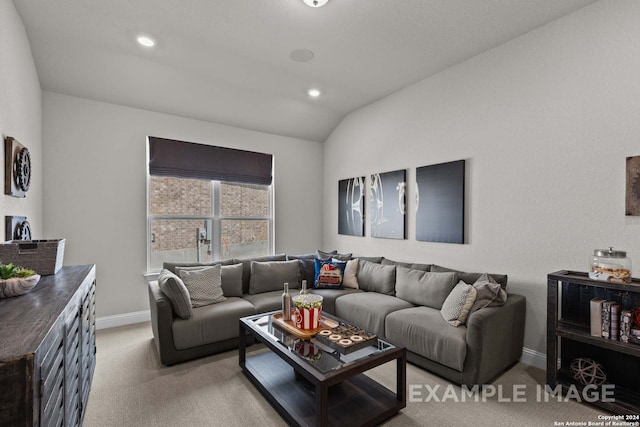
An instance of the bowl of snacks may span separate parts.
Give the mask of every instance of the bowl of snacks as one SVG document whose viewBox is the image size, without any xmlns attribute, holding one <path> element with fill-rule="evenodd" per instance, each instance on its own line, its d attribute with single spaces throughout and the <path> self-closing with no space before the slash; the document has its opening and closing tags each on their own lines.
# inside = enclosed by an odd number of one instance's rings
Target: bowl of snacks
<svg viewBox="0 0 640 427">
<path fill-rule="evenodd" d="M 300 294 L 292 297 L 292 300 L 294 308 L 294 315 L 295 319 L 292 318 L 297 328 L 306 330 L 318 328 L 321 316 L 323 296 L 311 294 Z"/>
</svg>

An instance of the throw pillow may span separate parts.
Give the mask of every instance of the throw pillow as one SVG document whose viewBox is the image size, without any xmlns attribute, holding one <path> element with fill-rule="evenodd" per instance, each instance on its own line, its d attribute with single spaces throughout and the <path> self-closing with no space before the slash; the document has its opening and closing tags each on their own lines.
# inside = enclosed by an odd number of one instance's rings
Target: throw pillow
<svg viewBox="0 0 640 427">
<path fill-rule="evenodd" d="M 384 258 L 381 260 L 381 264 L 386 265 L 391 265 L 402 266 L 402 267 L 414 270 L 430 271 L 431 264 L 410 263 L 394 261 L 390 259 Z"/>
<path fill-rule="evenodd" d="M 440 309 L 448 296 L 459 280 L 456 273 L 451 272 L 437 273 L 408 269 L 401 266 L 397 266 L 395 289 L 397 297 L 414 304 Z"/>
<path fill-rule="evenodd" d="M 347 253 L 341 254 L 336 251 L 338 250 L 335 250 L 328 252 L 317 250 L 317 258 L 319 258 L 323 260 L 327 260 L 333 258 L 339 259 L 341 261 L 347 261 L 351 259 L 352 257 L 352 253 Z"/>
<path fill-rule="evenodd" d="M 387 266 L 370 262 L 360 259 L 357 273 L 359 288 L 367 291 L 371 291 L 393 296 L 395 295 L 395 286 L 396 266 Z"/>
<path fill-rule="evenodd" d="M 445 321 L 454 326 L 459 326 L 465 323 L 471 308 L 476 298 L 477 291 L 473 286 L 469 285 L 462 281 L 460 281 L 453 289 L 443 304 L 440 312 Z"/>
<path fill-rule="evenodd" d="M 464 272 L 457 270 L 433 264 L 430 270 L 432 272 L 458 272 L 460 280 L 462 280 L 466 283 L 473 283 L 478 280 L 482 273 L 472 273 Z M 502 288 L 506 290 L 508 275 L 498 274 L 490 274 L 501 286 Z"/>
<path fill-rule="evenodd" d="M 315 258 L 315 275 L 313 287 L 317 289 L 341 289 L 346 265 L 346 262 L 342 261 L 328 261 Z"/>
<path fill-rule="evenodd" d="M 344 288 L 359 289 L 358 278 L 357 280 L 358 264 L 358 259 L 354 259 L 346 262 L 346 266 L 344 271 L 344 275 L 342 283 Z"/>
<path fill-rule="evenodd" d="M 242 297 L 243 295 L 242 289 L 243 267 L 242 262 L 237 264 L 229 265 L 222 265 L 221 272 L 221 277 L 223 293 L 227 297 Z"/>
<path fill-rule="evenodd" d="M 195 308 L 225 301 L 226 300 L 221 285 L 221 265 L 211 266 L 200 269 L 192 270 L 179 269 L 179 274 L 189 293 L 191 300 L 191 305 Z"/>
<path fill-rule="evenodd" d="M 256 294 L 273 291 L 282 291 L 284 287 L 284 283 L 289 283 L 290 288 L 300 287 L 300 272 L 298 259 L 289 261 L 275 261 L 265 262 L 251 261 L 251 273 L 249 287 L 249 294 Z"/>
<path fill-rule="evenodd" d="M 470 313 L 485 307 L 501 306 L 505 304 L 507 299 L 507 292 L 501 287 L 499 283 L 486 273 L 484 273 L 473 283 L 473 287 L 477 290 L 477 297 L 471 309 Z"/>
<path fill-rule="evenodd" d="M 191 300 L 187 289 L 181 279 L 167 269 L 163 269 L 158 277 L 158 284 L 161 290 L 168 298 L 176 315 L 183 319 L 189 319 L 192 314 Z"/>
</svg>

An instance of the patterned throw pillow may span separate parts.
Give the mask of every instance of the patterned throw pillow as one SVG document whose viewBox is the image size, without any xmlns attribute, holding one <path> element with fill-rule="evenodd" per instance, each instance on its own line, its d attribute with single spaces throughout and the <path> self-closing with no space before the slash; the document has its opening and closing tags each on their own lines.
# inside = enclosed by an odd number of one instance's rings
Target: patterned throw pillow
<svg viewBox="0 0 640 427">
<path fill-rule="evenodd" d="M 452 325 L 457 327 L 465 323 L 471 308 L 475 300 L 478 291 L 471 285 L 469 285 L 462 281 L 458 282 L 444 302 L 440 311 L 443 318 Z"/>
<path fill-rule="evenodd" d="M 195 270 L 186 270 L 180 269 L 179 272 L 181 278 L 190 295 L 191 303 L 194 308 L 221 302 L 226 301 L 221 285 L 221 265 L 213 266 Z"/>
<path fill-rule="evenodd" d="M 342 289 L 342 284 L 346 262 L 340 261 L 336 262 L 325 260 L 315 259 L 315 273 L 314 288 L 319 289 Z"/>
</svg>

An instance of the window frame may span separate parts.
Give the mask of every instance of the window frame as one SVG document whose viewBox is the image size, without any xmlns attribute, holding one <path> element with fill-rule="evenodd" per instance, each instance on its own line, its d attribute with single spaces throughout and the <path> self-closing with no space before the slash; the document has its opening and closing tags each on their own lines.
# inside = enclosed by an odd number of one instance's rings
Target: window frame
<svg viewBox="0 0 640 427">
<path fill-rule="evenodd" d="M 222 261 L 222 221 L 227 220 L 246 221 L 258 220 L 263 221 L 267 221 L 268 227 L 268 254 L 264 255 L 273 255 L 275 252 L 275 211 L 274 184 L 267 185 L 215 180 L 211 180 L 212 202 L 211 216 L 201 215 L 181 215 L 151 214 L 150 209 L 150 184 L 152 177 L 147 168 L 146 181 L 146 208 L 147 218 L 146 257 L 146 276 L 152 281 L 163 268 L 151 267 L 151 246 L 153 237 L 152 228 L 152 222 L 155 220 L 196 220 L 211 221 L 211 245 L 212 257 L 214 261 Z M 222 216 L 220 200 L 221 198 L 221 183 L 241 185 L 250 185 L 266 187 L 268 192 L 268 199 L 267 216 Z M 189 262 L 198 262 L 194 260 Z"/>
</svg>

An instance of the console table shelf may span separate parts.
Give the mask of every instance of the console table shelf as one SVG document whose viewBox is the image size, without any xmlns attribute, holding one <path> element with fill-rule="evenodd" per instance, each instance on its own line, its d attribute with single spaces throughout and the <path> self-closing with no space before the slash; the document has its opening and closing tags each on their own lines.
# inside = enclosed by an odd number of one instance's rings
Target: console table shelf
<svg viewBox="0 0 640 427">
<path fill-rule="evenodd" d="M 630 284 L 620 284 L 591 280 L 585 272 L 559 271 L 548 275 L 547 318 L 547 385 L 553 389 L 560 384 L 565 392 L 570 388 L 574 388 L 582 392 L 585 386 L 577 382 L 573 377 L 570 370 L 571 362 L 580 356 L 595 360 L 603 366 L 607 376 L 606 384 L 615 385 L 614 402 L 595 401 L 591 403 L 617 414 L 625 414 L 634 415 L 640 413 L 640 344 L 629 343 L 597 336 L 592 336 L 590 332 L 590 301 L 594 298 L 615 301 L 627 309 L 640 306 L 640 280 L 634 278 Z"/>
</svg>

